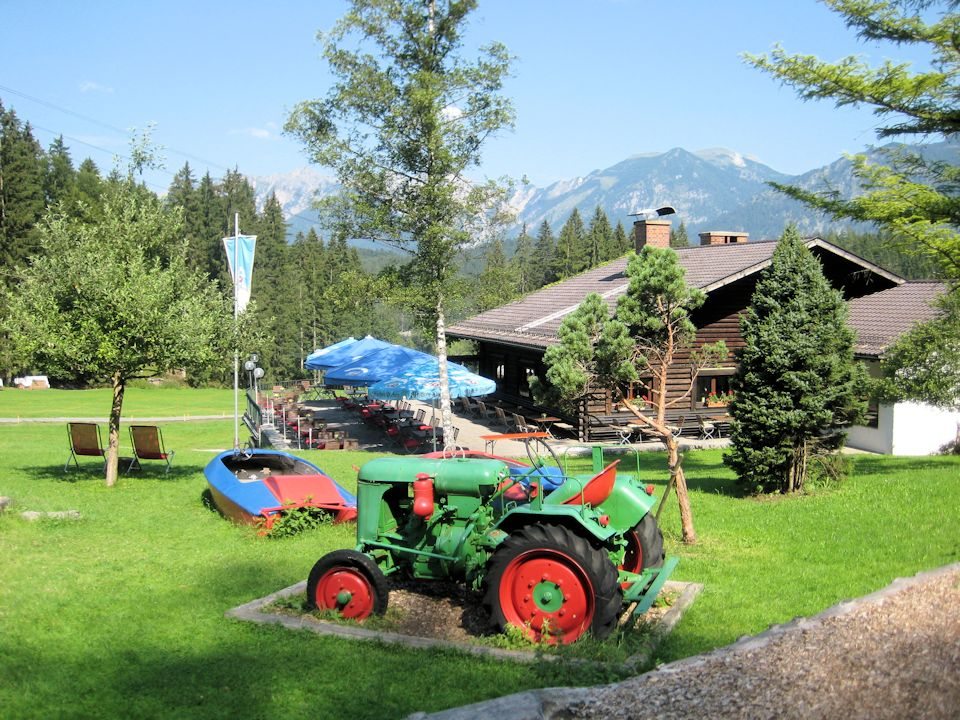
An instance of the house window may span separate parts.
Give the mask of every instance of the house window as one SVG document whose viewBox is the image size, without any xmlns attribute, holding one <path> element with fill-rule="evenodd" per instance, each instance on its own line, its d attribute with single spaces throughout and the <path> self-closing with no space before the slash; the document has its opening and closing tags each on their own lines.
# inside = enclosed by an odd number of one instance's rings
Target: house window
<svg viewBox="0 0 960 720">
<path fill-rule="evenodd" d="M 731 382 L 734 372 L 734 368 L 719 368 L 703 371 L 698 376 L 694 396 L 695 407 L 709 407 L 726 405 L 732 395 Z"/>
<path fill-rule="evenodd" d="M 630 382 L 628 386 L 622 392 L 627 401 L 641 401 L 647 403 L 652 403 L 653 394 L 650 386 L 653 378 L 647 377 L 639 380 Z"/>
<path fill-rule="evenodd" d="M 535 369 L 528 367 L 523 367 L 523 379 L 519 385 L 518 392 L 519 395 L 524 398 L 531 398 L 530 381 L 531 377 L 535 376 Z"/>
<path fill-rule="evenodd" d="M 873 397 L 868 399 L 867 408 L 863 423 L 864 427 L 878 428 L 879 424 L 879 402 L 877 398 Z"/>
<path fill-rule="evenodd" d="M 495 371 L 495 380 L 503 380 L 505 373 L 505 365 L 502 363 L 496 366 Z"/>
</svg>

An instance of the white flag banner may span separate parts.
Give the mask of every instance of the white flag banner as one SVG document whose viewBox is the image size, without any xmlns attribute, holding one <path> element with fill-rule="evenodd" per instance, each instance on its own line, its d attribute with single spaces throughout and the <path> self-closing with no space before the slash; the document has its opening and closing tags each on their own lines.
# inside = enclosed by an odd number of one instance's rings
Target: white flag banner
<svg viewBox="0 0 960 720">
<path fill-rule="evenodd" d="M 257 235 L 241 235 L 224 237 L 223 241 L 227 257 L 230 275 L 234 283 L 237 312 L 243 312 L 249 302 L 251 294 L 253 264 Z"/>
</svg>

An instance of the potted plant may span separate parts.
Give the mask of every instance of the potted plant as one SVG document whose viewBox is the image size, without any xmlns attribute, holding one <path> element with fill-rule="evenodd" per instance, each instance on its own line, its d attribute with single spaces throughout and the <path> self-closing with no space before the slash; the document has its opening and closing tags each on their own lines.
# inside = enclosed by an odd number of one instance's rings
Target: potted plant
<svg viewBox="0 0 960 720">
<path fill-rule="evenodd" d="M 715 392 L 711 392 L 705 399 L 705 403 L 707 407 L 715 407 L 726 406 L 729 402 L 731 393 L 725 394 L 719 394 Z"/>
</svg>

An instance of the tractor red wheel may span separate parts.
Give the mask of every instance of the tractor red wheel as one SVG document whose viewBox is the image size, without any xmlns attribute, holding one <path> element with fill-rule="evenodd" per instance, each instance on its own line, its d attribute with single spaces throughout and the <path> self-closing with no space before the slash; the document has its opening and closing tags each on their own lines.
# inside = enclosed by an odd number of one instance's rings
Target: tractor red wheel
<svg viewBox="0 0 960 720">
<path fill-rule="evenodd" d="M 501 631 L 508 626 L 520 627 L 533 641 L 544 641 L 550 644 L 567 644 L 575 641 L 588 632 L 601 639 L 609 634 L 614 627 L 622 602 L 622 594 L 617 581 L 617 572 L 605 551 L 592 547 L 587 540 L 560 526 L 533 525 L 516 532 L 500 546 L 490 563 L 484 602 Z"/>
<path fill-rule="evenodd" d="M 662 567 L 664 560 L 664 545 L 662 533 L 657 525 L 656 520 L 652 514 L 648 513 L 642 520 L 624 535 L 627 545 L 623 560 L 622 569 L 634 573 L 638 573 L 647 568 Z"/>
<path fill-rule="evenodd" d="M 327 554 L 318 560 L 310 572 L 307 585 L 307 608 L 334 611 L 341 617 L 360 621 L 371 615 L 385 613 L 388 602 L 388 590 L 386 578 L 374 561 L 365 554 L 352 550 L 339 550 Z"/>
</svg>

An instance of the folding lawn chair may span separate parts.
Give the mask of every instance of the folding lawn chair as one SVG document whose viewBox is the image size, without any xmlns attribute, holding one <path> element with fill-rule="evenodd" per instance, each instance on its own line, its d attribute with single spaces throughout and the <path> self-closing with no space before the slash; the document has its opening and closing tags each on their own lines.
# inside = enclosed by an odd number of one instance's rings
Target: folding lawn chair
<svg viewBox="0 0 960 720">
<path fill-rule="evenodd" d="M 140 460 L 162 460 L 166 462 L 165 474 L 169 472 L 175 452 L 166 450 L 160 428 L 156 426 L 136 425 L 131 425 L 129 429 L 131 444 L 133 451 L 133 456 L 127 469 L 128 474 L 133 468 L 141 469 Z"/>
<path fill-rule="evenodd" d="M 99 425 L 92 423 L 85 423 L 76 422 L 68 424 L 68 438 L 70 453 L 64 467 L 64 473 L 68 470 L 71 459 L 79 470 L 78 456 L 89 456 L 103 458 L 104 468 L 106 463 L 105 452 L 102 445 Z"/>
</svg>

